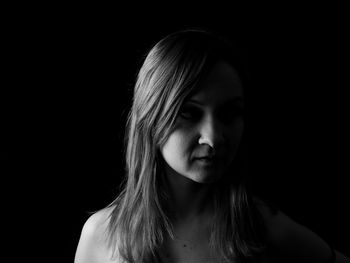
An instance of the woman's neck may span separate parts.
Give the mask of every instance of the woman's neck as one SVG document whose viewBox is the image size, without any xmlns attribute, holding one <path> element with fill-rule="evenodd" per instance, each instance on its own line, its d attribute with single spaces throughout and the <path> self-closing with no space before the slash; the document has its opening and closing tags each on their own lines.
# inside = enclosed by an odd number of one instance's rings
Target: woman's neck
<svg viewBox="0 0 350 263">
<path fill-rule="evenodd" d="M 170 192 L 170 198 L 168 202 L 168 206 L 171 211 L 172 219 L 176 221 L 183 221 L 190 220 L 206 215 L 211 212 L 213 207 L 212 196 L 212 184 L 203 184 L 195 182 L 175 172 L 170 172 L 168 171 L 165 176 L 167 185 Z"/>
</svg>

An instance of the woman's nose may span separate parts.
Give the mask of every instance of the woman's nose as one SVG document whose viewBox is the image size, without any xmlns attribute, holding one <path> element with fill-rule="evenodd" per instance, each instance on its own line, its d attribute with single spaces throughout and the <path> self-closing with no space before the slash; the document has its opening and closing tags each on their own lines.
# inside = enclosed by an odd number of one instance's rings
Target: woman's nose
<svg viewBox="0 0 350 263">
<path fill-rule="evenodd" d="M 217 120 L 216 120 L 214 116 L 207 116 L 200 125 L 199 133 L 200 133 L 198 144 L 207 144 L 211 147 L 214 148 L 218 148 L 218 146 L 222 144 L 224 140 L 224 131 L 221 123 Z"/>
</svg>

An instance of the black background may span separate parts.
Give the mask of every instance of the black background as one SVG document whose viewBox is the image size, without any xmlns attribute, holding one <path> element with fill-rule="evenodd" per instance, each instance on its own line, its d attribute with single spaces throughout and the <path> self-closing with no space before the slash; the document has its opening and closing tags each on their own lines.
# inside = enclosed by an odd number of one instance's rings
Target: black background
<svg viewBox="0 0 350 263">
<path fill-rule="evenodd" d="M 122 139 L 126 116 L 137 71 L 147 50 L 160 38 L 171 32 L 188 26 L 205 27 L 226 35 L 240 48 L 250 74 L 251 85 L 247 91 L 247 123 L 248 151 L 247 162 L 256 190 L 271 199 L 288 215 L 316 232 L 341 251 L 348 253 L 349 220 L 348 209 L 349 143 L 348 110 L 345 29 L 341 8 L 319 8 L 268 6 L 243 9 L 233 7 L 192 12 L 168 15 L 165 11 L 150 13 L 127 12 L 122 8 L 95 8 L 94 6 L 73 8 L 68 7 L 48 7 L 42 11 L 28 12 L 24 6 L 19 14 L 15 8 L 3 22 L 4 34 L 5 77 L 2 101 L 5 124 L 3 144 L 7 147 L 1 156 L 6 178 L 3 193 L 5 221 L 16 226 L 9 228 L 9 247 L 17 251 L 30 247 L 24 256 L 51 261 L 72 262 L 81 229 L 90 212 L 100 209 L 110 203 L 116 195 L 123 171 Z M 18 234 L 11 230 L 20 230 Z"/>
</svg>

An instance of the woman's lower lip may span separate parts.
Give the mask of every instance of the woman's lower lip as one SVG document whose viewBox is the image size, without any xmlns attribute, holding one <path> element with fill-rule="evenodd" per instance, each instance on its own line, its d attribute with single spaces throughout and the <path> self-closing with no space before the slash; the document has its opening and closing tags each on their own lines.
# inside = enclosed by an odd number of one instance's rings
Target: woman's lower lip
<svg viewBox="0 0 350 263">
<path fill-rule="evenodd" d="M 202 158 L 199 158 L 195 160 L 199 162 L 197 163 L 199 163 L 203 165 L 209 166 L 213 166 L 217 164 L 217 159 Z"/>
</svg>

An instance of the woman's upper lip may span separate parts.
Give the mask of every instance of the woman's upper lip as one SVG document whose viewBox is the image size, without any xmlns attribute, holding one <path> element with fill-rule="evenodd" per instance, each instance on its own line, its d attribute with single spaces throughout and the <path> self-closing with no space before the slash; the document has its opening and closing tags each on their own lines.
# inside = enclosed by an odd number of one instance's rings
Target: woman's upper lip
<svg viewBox="0 0 350 263">
<path fill-rule="evenodd" d="M 203 158 L 210 159 L 217 159 L 218 157 L 218 155 L 205 155 L 203 156 L 199 156 L 194 158 L 197 159 L 205 159 Z"/>
</svg>

